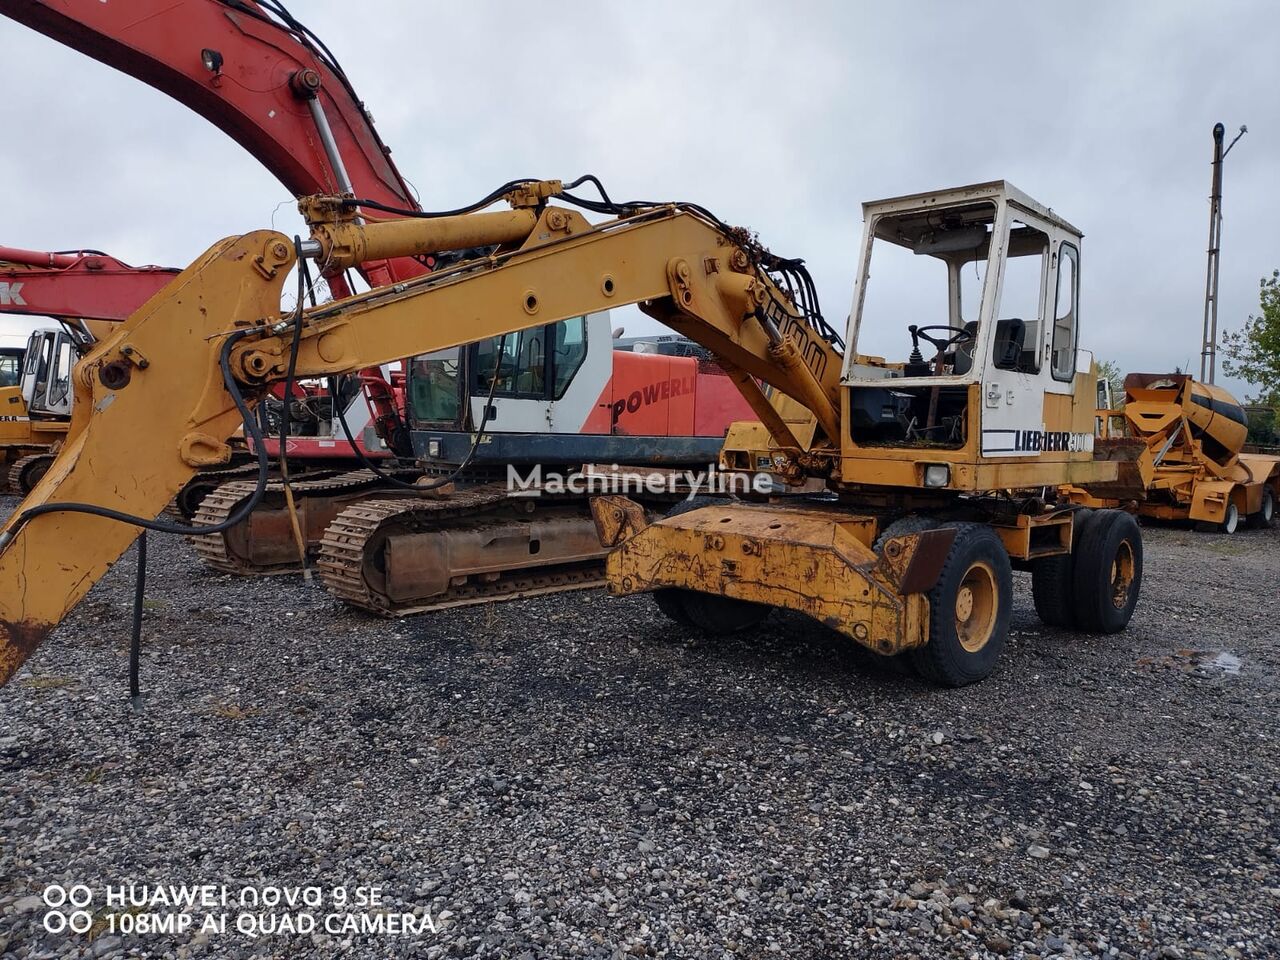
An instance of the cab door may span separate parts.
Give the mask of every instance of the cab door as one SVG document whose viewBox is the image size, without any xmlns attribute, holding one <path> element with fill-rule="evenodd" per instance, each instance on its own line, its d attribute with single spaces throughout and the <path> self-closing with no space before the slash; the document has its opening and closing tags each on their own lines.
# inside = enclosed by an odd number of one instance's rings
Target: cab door
<svg viewBox="0 0 1280 960">
<path fill-rule="evenodd" d="M 1039 228 L 1017 220 L 1010 221 L 1000 272 L 998 298 L 987 322 L 994 328 L 983 339 L 987 353 L 982 382 L 982 456 L 987 457 L 1033 457 L 1043 449 L 1045 384 L 1048 372 L 1045 363 L 1046 301 L 1049 289 L 1051 241 L 1049 235 Z"/>
</svg>

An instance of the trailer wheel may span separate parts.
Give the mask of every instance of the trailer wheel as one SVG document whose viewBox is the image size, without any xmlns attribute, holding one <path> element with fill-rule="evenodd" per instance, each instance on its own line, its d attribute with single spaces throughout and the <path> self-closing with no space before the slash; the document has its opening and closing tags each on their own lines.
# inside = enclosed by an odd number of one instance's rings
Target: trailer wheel
<svg viewBox="0 0 1280 960">
<path fill-rule="evenodd" d="M 910 651 L 916 668 L 925 678 L 944 686 L 959 687 L 985 679 L 992 671 L 1006 640 L 1012 605 L 1012 573 L 1010 560 L 1001 540 L 990 527 L 982 524 L 956 524 L 957 533 L 936 584 L 929 592 L 930 620 L 928 644 Z"/>
<path fill-rule="evenodd" d="M 662 588 L 653 592 L 655 603 L 663 614 L 679 625 L 718 635 L 734 633 L 751 628 L 764 620 L 772 610 L 772 606 L 680 588 Z M 682 500 L 669 510 L 666 517 L 674 517 L 705 507 L 723 503 L 722 499 L 706 496 Z"/>
<path fill-rule="evenodd" d="M 1246 521 L 1248 526 L 1257 529 L 1269 529 L 1274 525 L 1275 515 L 1275 495 L 1271 486 L 1264 486 L 1263 490 L 1261 507 L 1257 512 L 1249 516 Z"/>
<path fill-rule="evenodd" d="M 1098 633 L 1115 633 L 1125 628 L 1130 621 L 1140 593 L 1143 564 L 1143 548 L 1140 526 L 1130 514 L 1116 510 L 1100 510 L 1084 529 L 1076 548 L 1074 581 L 1076 625 L 1082 631 Z"/>
<path fill-rule="evenodd" d="M 1044 625 L 1070 630 L 1076 628 L 1074 582 L 1074 558 L 1071 553 L 1036 559 L 1031 565 L 1033 602 L 1038 617 Z M 1078 543 L 1085 527 L 1092 519 L 1094 511 L 1084 507 L 1073 514 L 1073 544 Z"/>
</svg>

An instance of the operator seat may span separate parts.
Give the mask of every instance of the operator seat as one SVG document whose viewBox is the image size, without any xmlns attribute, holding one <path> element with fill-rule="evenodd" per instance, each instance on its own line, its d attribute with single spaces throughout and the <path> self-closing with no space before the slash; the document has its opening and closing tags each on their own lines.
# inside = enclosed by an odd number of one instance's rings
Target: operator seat
<svg viewBox="0 0 1280 960">
<path fill-rule="evenodd" d="M 1026 328 L 1024 321 L 1020 317 L 997 320 L 995 336 L 994 353 L 995 366 L 1002 369 L 1013 370 L 1021 370 Z"/>
<path fill-rule="evenodd" d="M 1022 369 L 1023 351 L 1026 329 L 1024 321 L 1018 318 L 997 320 L 993 355 L 995 366 L 1002 369 L 1015 370 Z M 953 373 L 957 375 L 964 375 L 972 370 L 974 353 L 977 346 L 979 324 L 976 320 L 964 323 L 964 329 L 973 336 L 969 339 L 957 344 L 954 354 Z"/>
</svg>

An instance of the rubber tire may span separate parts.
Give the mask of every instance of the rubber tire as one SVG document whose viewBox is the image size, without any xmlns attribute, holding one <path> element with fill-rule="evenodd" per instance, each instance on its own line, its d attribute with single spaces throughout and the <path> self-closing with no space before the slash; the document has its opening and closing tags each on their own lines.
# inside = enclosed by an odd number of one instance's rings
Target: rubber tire
<svg viewBox="0 0 1280 960">
<path fill-rule="evenodd" d="M 676 588 L 661 588 L 654 591 L 652 596 L 660 612 L 677 624 L 686 628 L 694 628 L 695 624 L 685 611 L 684 601 L 687 594 L 692 592 Z"/>
<path fill-rule="evenodd" d="M 1140 595 L 1143 565 L 1143 550 L 1141 530 L 1135 518 L 1126 512 L 1108 509 L 1097 511 L 1092 519 L 1084 528 L 1076 548 L 1073 583 L 1077 629 L 1084 632 L 1108 634 L 1119 632 L 1128 625 Z M 1135 570 L 1124 605 L 1117 606 L 1113 601 L 1111 575 L 1112 567 L 1121 545 L 1127 541 L 1132 552 Z"/>
<path fill-rule="evenodd" d="M 1240 517 L 1239 510 L 1235 503 L 1231 502 L 1227 506 L 1223 521 L 1219 526 L 1219 531 L 1229 535 L 1237 532 L 1240 524 Z"/>
<path fill-rule="evenodd" d="M 1011 562 L 1005 547 L 997 534 L 986 524 L 965 523 L 953 525 L 957 532 L 936 584 L 927 594 L 930 606 L 929 640 L 926 644 L 910 651 L 914 665 L 922 676 L 938 685 L 955 688 L 981 681 L 991 674 L 1006 642 L 1011 615 L 1013 594 Z M 954 613 L 956 597 L 964 576 L 973 564 L 980 561 L 986 561 L 995 574 L 997 609 L 991 637 L 980 650 L 971 653 L 962 646 L 956 633 Z"/>
<path fill-rule="evenodd" d="M 1047 626 L 1073 631 L 1076 627 L 1074 581 L 1074 554 L 1064 554 L 1034 560 L 1031 565 L 1033 603 L 1040 621 Z M 1085 527 L 1092 519 L 1094 511 L 1084 507 L 1073 514 L 1073 544 L 1078 544 Z"/>
<path fill-rule="evenodd" d="M 872 549 L 878 555 L 882 552 L 883 546 L 888 540 L 898 536 L 920 533 L 935 529 L 941 526 L 941 522 L 932 518 L 921 515 L 909 514 L 893 521 L 882 530 L 873 543 Z"/>
<path fill-rule="evenodd" d="M 1262 506 L 1260 510 L 1246 518 L 1246 525 L 1254 529 L 1271 529 L 1275 523 L 1275 514 L 1276 500 L 1274 490 L 1269 486 L 1264 486 Z"/>
<path fill-rule="evenodd" d="M 724 635 L 743 631 L 759 624 L 773 611 L 771 606 L 679 588 L 663 588 L 652 592 L 655 602 L 661 612 L 675 623 L 687 628 L 697 629 L 709 634 Z M 667 512 L 666 517 L 675 517 L 701 508 L 727 502 L 719 497 L 699 496 L 679 502 Z"/>
<path fill-rule="evenodd" d="M 19 476 L 18 485 L 20 494 L 25 497 L 31 492 L 47 472 L 54 461 L 54 456 L 42 456 L 33 460 L 24 467 Z"/>
</svg>

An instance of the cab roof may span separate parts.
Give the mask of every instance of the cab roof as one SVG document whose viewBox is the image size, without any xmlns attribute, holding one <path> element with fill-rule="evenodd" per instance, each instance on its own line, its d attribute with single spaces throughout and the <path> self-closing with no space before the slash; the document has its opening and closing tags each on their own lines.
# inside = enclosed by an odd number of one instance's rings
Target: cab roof
<svg viewBox="0 0 1280 960">
<path fill-rule="evenodd" d="M 976 184 L 864 202 L 863 212 L 866 219 L 876 216 L 945 207 L 985 200 L 996 201 L 1003 199 L 1011 204 L 1077 237 L 1082 237 L 1083 233 L 1078 228 L 1007 181 L 996 180 Z"/>
</svg>

